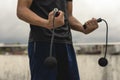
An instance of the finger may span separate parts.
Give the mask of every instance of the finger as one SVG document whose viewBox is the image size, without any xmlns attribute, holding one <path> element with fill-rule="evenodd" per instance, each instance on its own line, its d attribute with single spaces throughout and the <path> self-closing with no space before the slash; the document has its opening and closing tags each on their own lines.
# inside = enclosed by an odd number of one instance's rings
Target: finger
<svg viewBox="0 0 120 80">
<path fill-rule="evenodd" d="M 64 12 L 60 10 L 59 11 L 59 16 L 63 16 L 64 14 Z"/>
<path fill-rule="evenodd" d="M 93 22 L 98 23 L 96 18 L 92 18 Z"/>
<path fill-rule="evenodd" d="M 96 27 L 98 27 L 98 24 L 97 19 L 93 18 L 93 22 Z"/>
<path fill-rule="evenodd" d="M 49 16 L 53 16 L 54 12 L 55 11 L 51 11 L 49 14 Z"/>
<path fill-rule="evenodd" d="M 93 21 L 95 20 L 90 20 L 86 22 L 86 26 L 87 25 L 89 29 L 94 30 L 98 27 L 98 26 L 96 22 Z"/>
<path fill-rule="evenodd" d="M 91 20 L 88 20 L 86 23 L 87 26 L 89 26 L 93 25 Z"/>
<path fill-rule="evenodd" d="M 93 26 L 98 26 L 97 20 L 94 18 L 92 18 L 89 22 L 90 25 Z"/>
</svg>

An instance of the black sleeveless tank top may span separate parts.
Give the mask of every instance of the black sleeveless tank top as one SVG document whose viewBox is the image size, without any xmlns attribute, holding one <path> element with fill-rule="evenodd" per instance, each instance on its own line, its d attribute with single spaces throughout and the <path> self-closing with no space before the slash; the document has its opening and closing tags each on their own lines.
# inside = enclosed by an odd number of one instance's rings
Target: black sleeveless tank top
<svg viewBox="0 0 120 80">
<path fill-rule="evenodd" d="M 55 29 L 55 33 L 54 42 L 57 43 L 72 43 L 72 38 L 70 28 L 69 22 L 68 21 L 67 12 L 66 8 L 67 10 L 67 1 L 72 1 L 70 0 L 33 0 L 32 4 L 30 8 L 30 9 L 34 12 L 39 16 L 43 18 L 48 19 L 48 15 L 50 11 L 51 12 L 54 8 L 58 8 L 58 9 L 63 11 L 64 13 L 65 19 L 65 23 L 64 25 L 60 27 Z M 37 27 L 39 26 L 31 25 L 30 23 L 30 31 L 29 42 L 34 41 L 49 42 L 51 41 L 52 31 L 52 30 L 47 29 L 41 26 Z"/>
</svg>

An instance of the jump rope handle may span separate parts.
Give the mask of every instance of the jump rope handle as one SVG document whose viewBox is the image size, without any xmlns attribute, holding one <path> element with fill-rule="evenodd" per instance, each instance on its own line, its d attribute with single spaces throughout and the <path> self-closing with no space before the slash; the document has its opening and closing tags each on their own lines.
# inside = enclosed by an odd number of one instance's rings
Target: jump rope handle
<svg viewBox="0 0 120 80">
<path fill-rule="evenodd" d="M 60 13 L 58 9 L 59 8 L 54 8 L 54 10 L 53 10 L 55 14 L 55 17 L 58 17 Z"/>
</svg>

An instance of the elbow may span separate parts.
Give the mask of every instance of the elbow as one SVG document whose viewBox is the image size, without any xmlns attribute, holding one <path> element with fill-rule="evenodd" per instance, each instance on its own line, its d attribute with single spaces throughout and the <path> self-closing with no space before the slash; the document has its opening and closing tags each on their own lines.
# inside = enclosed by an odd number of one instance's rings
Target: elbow
<svg viewBox="0 0 120 80">
<path fill-rule="evenodd" d="M 17 9 L 17 13 L 16 14 L 19 19 L 22 19 L 22 13 L 20 9 Z"/>
<path fill-rule="evenodd" d="M 83 34 L 88 35 L 90 33 L 85 33 Z"/>
<path fill-rule="evenodd" d="M 90 32 L 84 30 L 83 33 L 86 35 L 90 33 Z"/>
<path fill-rule="evenodd" d="M 16 14 L 18 18 L 22 20 L 23 18 L 23 12 L 24 12 L 22 8 L 17 8 L 17 10 Z"/>
<path fill-rule="evenodd" d="M 21 15 L 18 10 L 16 14 L 19 19 L 21 18 Z"/>
<path fill-rule="evenodd" d="M 89 34 L 89 32 L 84 32 L 85 35 Z"/>
</svg>

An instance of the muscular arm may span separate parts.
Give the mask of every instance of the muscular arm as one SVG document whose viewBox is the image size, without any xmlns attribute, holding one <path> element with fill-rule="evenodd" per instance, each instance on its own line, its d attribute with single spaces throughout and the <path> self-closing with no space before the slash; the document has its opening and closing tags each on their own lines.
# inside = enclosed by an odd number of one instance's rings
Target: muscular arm
<svg viewBox="0 0 120 80">
<path fill-rule="evenodd" d="M 32 11 L 29 9 L 32 3 L 32 0 L 18 0 L 17 10 L 17 14 L 18 18 L 19 18 L 24 21 L 30 24 L 38 26 L 42 26 L 47 28 L 47 20 L 42 18 L 43 17 L 41 17 L 37 15 Z"/>
<path fill-rule="evenodd" d="M 82 32 L 86 34 L 87 34 L 93 31 L 97 28 L 98 28 L 98 25 L 96 19 L 88 20 L 86 23 L 87 29 L 84 29 L 82 24 L 73 16 L 72 11 L 72 1 L 68 1 L 68 7 L 67 5 L 68 15 L 69 22 L 70 24 L 72 29 L 78 31 Z"/>
<path fill-rule="evenodd" d="M 39 27 L 40 26 L 48 29 L 52 29 L 53 28 L 53 23 L 54 11 L 51 11 L 48 16 L 48 19 L 45 19 L 41 17 L 36 14 L 31 10 L 30 9 L 31 3 L 32 5 L 32 0 L 18 0 L 17 13 L 18 18 L 19 18 L 24 21 L 30 24 L 35 25 Z M 64 14 L 60 9 L 59 13 L 60 13 L 58 17 L 55 17 L 55 21 L 54 24 L 55 26 L 54 27 L 59 27 L 63 25 L 64 25 Z"/>
</svg>

